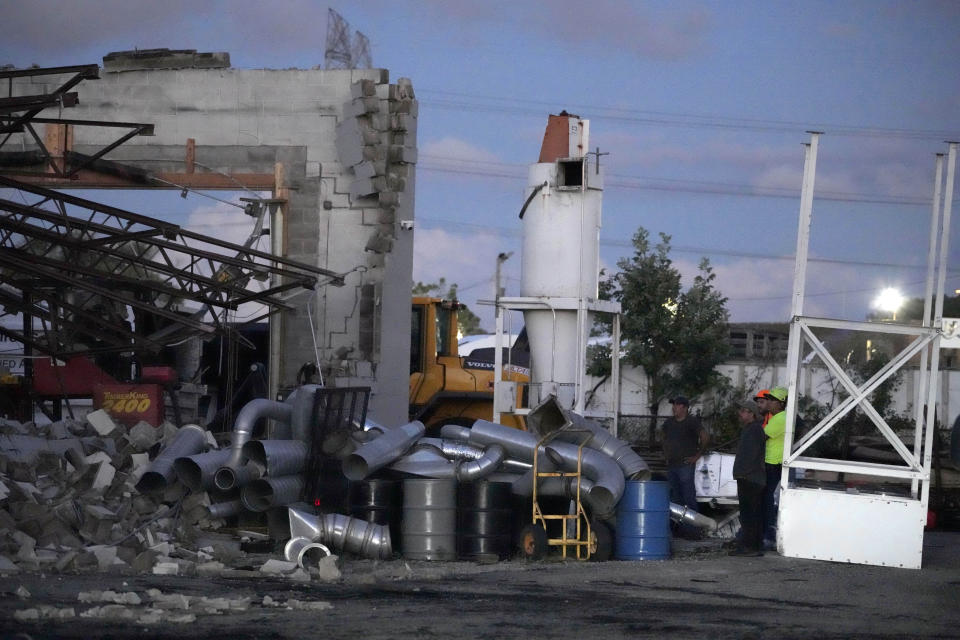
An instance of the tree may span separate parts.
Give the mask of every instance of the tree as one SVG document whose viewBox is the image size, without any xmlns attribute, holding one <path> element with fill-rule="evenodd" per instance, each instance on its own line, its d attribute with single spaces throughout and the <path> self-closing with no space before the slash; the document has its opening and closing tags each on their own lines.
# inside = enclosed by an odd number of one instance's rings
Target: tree
<svg viewBox="0 0 960 640">
<path fill-rule="evenodd" d="M 412 286 L 412 296 L 431 296 L 451 300 L 457 300 L 457 283 L 452 283 L 448 288 L 445 278 L 441 277 L 437 283 L 425 283 L 418 281 Z M 458 329 L 460 334 L 464 336 L 488 333 L 481 327 L 479 317 L 471 311 L 465 304 L 458 310 Z"/>
<path fill-rule="evenodd" d="M 601 283 L 600 294 L 621 302 L 621 358 L 628 364 L 642 368 L 648 378 L 649 410 L 653 418 L 651 441 L 661 401 L 676 394 L 696 396 L 720 382 L 714 369 L 728 353 L 726 300 L 715 287 L 715 276 L 708 260 L 702 259 L 693 285 L 686 291 L 682 291 L 680 271 L 674 267 L 669 255 L 671 237 L 661 232 L 659 244 L 652 248 L 648 231 L 641 226 L 633 236 L 634 255 L 617 261 L 619 271 Z M 595 349 L 592 354 L 591 371 L 594 375 L 603 371 L 604 356 L 609 360 L 609 350 Z"/>
<path fill-rule="evenodd" d="M 924 300 L 922 296 L 908 299 L 897 313 L 897 322 L 909 322 L 914 321 L 919 323 L 923 317 Z M 943 317 L 960 317 L 960 295 L 949 296 L 945 294 L 943 305 Z M 881 320 L 887 318 L 887 314 L 883 313 L 872 313 L 868 315 L 868 320 Z M 931 308 L 935 308 L 935 300 L 931 300 Z"/>
</svg>

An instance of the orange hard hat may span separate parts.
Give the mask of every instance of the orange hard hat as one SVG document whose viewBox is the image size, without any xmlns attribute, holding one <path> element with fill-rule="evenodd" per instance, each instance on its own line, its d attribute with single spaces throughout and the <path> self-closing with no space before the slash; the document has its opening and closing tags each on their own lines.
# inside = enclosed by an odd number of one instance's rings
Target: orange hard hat
<svg viewBox="0 0 960 640">
<path fill-rule="evenodd" d="M 763 389 L 759 391 L 758 391 L 754 397 L 754 399 L 766 399 L 766 395 L 770 393 L 768 389 Z"/>
</svg>

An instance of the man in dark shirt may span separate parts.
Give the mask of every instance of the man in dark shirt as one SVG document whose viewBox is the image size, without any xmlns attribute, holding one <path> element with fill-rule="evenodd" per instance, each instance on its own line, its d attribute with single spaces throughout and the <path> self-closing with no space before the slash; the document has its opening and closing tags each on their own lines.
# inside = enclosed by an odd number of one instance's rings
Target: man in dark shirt
<svg viewBox="0 0 960 640">
<path fill-rule="evenodd" d="M 667 467 L 667 472 L 671 493 L 671 501 L 685 506 L 696 513 L 697 507 L 694 475 L 696 463 L 706 450 L 708 437 L 698 417 L 689 415 L 689 402 L 686 397 L 678 396 L 671 400 L 673 416 L 663 423 L 663 451 Z M 694 531 L 687 528 L 682 534 L 695 535 Z"/>
<path fill-rule="evenodd" d="M 762 556 L 763 522 L 763 499 L 766 480 L 765 456 L 766 438 L 763 427 L 762 412 L 755 401 L 747 400 L 738 404 L 738 417 L 743 427 L 741 433 L 732 473 L 737 483 L 741 529 L 737 545 L 729 554 L 735 556 Z"/>
</svg>

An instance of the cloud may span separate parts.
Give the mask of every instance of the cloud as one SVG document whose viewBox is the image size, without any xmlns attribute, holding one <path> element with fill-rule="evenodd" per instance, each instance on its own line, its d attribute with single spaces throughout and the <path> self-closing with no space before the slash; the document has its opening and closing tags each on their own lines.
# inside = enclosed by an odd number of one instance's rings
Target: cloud
<svg viewBox="0 0 960 640">
<path fill-rule="evenodd" d="M 242 210 L 224 203 L 217 202 L 211 205 L 197 207 L 190 212 L 184 226 L 191 231 L 213 237 L 223 241 L 238 244 L 243 244 L 249 236 L 254 227 L 255 219 L 245 214 Z"/>
<path fill-rule="evenodd" d="M 522 3 L 495 1 L 479 4 L 471 0 L 436 0 L 430 3 L 433 13 L 454 21 L 470 33 L 475 34 L 495 23 L 502 29 L 504 24 L 509 24 L 521 30 L 564 47 L 601 46 L 611 51 L 626 50 L 645 58 L 673 60 L 685 58 L 704 50 L 712 22 L 712 14 L 702 8 L 686 7 L 659 10 L 613 0 L 597 0 L 588 6 L 573 0 L 542 0 Z"/>
<path fill-rule="evenodd" d="M 430 141 L 420 147 L 419 155 L 429 160 L 447 161 L 451 160 L 475 163 L 500 163 L 499 157 L 492 152 L 455 137 L 448 136 L 438 140 Z"/>
<path fill-rule="evenodd" d="M 474 313 L 481 317 L 483 328 L 493 331 L 493 307 L 477 305 L 477 300 L 491 300 L 494 293 L 494 279 L 497 255 L 505 250 L 504 239 L 498 235 L 481 232 L 456 233 L 441 229 L 418 227 L 415 232 L 413 282 L 436 283 L 442 277 L 450 284 L 457 283 L 460 300 L 466 303 Z M 505 286 L 509 295 L 516 295 L 520 268 L 519 251 L 502 266 L 501 286 Z"/>
</svg>

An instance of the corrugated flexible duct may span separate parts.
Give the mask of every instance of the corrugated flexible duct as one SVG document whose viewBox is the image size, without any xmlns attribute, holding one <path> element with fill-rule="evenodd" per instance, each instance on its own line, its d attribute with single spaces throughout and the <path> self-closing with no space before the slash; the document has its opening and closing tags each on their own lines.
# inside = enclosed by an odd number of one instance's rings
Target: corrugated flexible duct
<svg viewBox="0 0 960 640">
<path fill-rule="evenodd" d="M 431 438 L 421 438 L 411 453 L 400 458 L 389 466 L 390 470 L 421 477 L 438 479 L 453 478 L 465 482 L 482 479 L 499 469 L 505 454 L 503 447 L 495 444 L 482 448 L 460 443 L 452 443 L 445 448 L 436 445 L 442 441 Z M 458 458 L 458 456 L 469 456 L 469 459 Z"/>
</svg>

